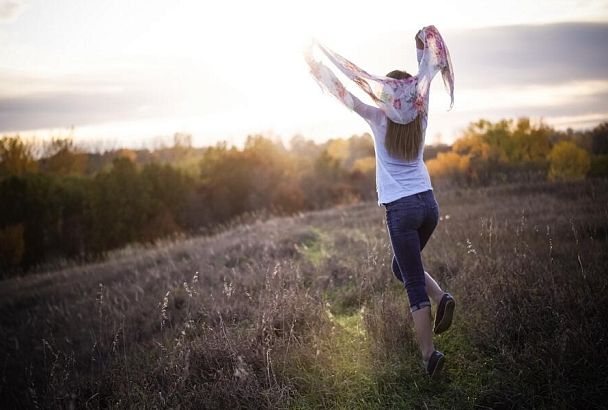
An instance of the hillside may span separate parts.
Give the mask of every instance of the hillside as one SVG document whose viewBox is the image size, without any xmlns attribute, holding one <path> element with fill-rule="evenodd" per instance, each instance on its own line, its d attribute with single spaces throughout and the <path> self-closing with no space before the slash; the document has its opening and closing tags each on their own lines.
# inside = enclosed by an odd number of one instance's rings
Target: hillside
<svg viewBox="0 0 608 410">
<path fill-rule="evenodd" d="M 592 180 L 581 183 L 545 183 L 472 189 L 438 189 L 436 193 L 442 218 L 423 254 L 426 269 L 457 299 L 457 310 L 453 329 L 435 338 L 436 346 L 446 354 L 447 366 L 438 383 L 427 380 L 420 366 L 405 291 L 389 269 L 392 255 L 382 208 L 371 202 L 242 224 L 214 235 L 160 243 L 154 247 L 131 247 L 113 253 L 107 262 L 67 268 L 0 281 L 0 348 L 2 363 L 0 400 L 5 408 L 421 408 L 601 407 L 608 387 L 608 353 L 604 347 L 608 334 L 605 319 L 608 315 L 608 246 L 608 180 Z"/>
</svg>

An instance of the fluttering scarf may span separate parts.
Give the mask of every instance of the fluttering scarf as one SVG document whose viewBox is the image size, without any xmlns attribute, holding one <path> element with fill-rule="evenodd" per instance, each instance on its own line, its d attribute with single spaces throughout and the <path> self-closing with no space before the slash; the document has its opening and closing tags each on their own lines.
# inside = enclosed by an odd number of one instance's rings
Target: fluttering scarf
<svg viewBox="0 0 608 410">
<path fill-rule="evenodd" d="M 434 25 L 423 27 L 416 35 L 424 44 L 417 74 L 402 80 L 370 74 L 343 57 L 317 42 L 314 39 L 304 53 L 304 57 L 310 68 L 310 72 L 322 88 L 341 100 L 348 107 L 353 110 L 353 97 L 332 71 L 326 66 L 313 58 L 313 52 L 314 46 L 318 46 L 334 65 L 349 78 L 361 87 L 372 99 L 375 103 L 392 121 L 402 124 L 406 124 L 414 120 L 425 108 L 425 98 L 429 91 L 431 81 L 437 73 L 441 72 L 446 90 L 451 98 L 449 110 L 453 107 L 454 94 L 454 76 L 449 51 L 442 37 Z"/>
</svg>

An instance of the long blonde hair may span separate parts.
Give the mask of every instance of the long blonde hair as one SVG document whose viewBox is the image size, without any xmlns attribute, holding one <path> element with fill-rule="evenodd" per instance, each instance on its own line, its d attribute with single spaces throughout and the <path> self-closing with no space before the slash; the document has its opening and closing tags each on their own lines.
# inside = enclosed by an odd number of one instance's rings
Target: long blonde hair
<svg viewBox="0 0 608 410">
<path fill-rule="evenodd" d="M 387 126 L 385 138 L 385 148 L 391 156 L 409 161 L 416 160 L 422 141 L 422 127 L 420 114 L 414 120 L 406 124 L 395 123 L 391 119 L 387 117 Z M 395 79 L 405 79 L 412 76 L 405 71 L 395 70 L 388 73 L 386 76 Z"/>
</svg>

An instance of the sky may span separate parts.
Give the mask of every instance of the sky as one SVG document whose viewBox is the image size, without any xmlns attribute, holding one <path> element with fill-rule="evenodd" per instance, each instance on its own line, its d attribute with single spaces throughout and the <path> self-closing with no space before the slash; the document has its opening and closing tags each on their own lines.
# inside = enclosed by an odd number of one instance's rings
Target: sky
<svg viewBox="0 0 608 410">
<path fill-rule="evenodd" d="M 149 147 L 168 141 L 175 132 L 192 134 L 194 146 L 212 145 L 221 140 L 240 146 L 248 134 L 261 134 L 287 141 L 296 134 L 319 141 L 369 132 L 368 123 L 317 87 L 301 54 L 313 37 L 373 74 L 383 75 L 396 68 L 416 73 L 415 34 L 421 27 L 432 24 L 439 29 L 450 51 L 455 75 L 454 108 L 448 112 L 449 98 L 439 74 L 431 85 L 427 143 L 453 143 L 471 121 L 526 117 L 560 128 L 585 129 L 608 119 L 608 1 L 543 0 L 483 1 L 334 1 L 314 0 L 295 2 L 266 0 L 213 2 L 177 0 L 84 1 L 80 0 L 0 0 L 0 134 L 42 138 L 71 136 L 77 144 L 99 147 Z M 355 84 L 344 79 L 349 89 L 367 103 L 373 103 Z"/>
</svg>

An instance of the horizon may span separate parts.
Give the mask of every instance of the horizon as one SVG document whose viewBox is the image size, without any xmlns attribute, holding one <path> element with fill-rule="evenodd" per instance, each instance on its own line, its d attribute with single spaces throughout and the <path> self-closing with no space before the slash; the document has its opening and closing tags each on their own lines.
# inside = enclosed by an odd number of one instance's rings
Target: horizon
<svg viewBox="0 0 608 410">
<path fill-rule="evenodd" d="M 24 137 L 18 133 L 10 134 L 0 134 L 0 138 L 18 138 L 33 147 L 32 153 L 37 161 L 45 157 L 44 152 L 45 144 L 50 143 L 54 140 L 60 141 L 65 140 L 69 141 L 83 154 L 101 155 L 108 153 L 112 153 L 123 150 L 138 151 L 148 151 L 152 153 L 180 146 L 200 150 L 217 146 L 223 144 L 229 149 L 233 147 L 239 150 L 244 150 L 246 141 L 250 137 L 261 137 L 269 140 L 276 144 L 280 142 L 287 151 L 292 149 L 290 142 L 294 138 L 300 137 L 317 145 L 321 145 L 336 140 L 348 140 L 354 137 L 361 137 L 367 134 L 371 137 L 371 130 L 361 132 L 363 133 L 340 136 L 332 136 L 326 139 L 316 140 L 301 134 L 294 134 L 290 136 L 283 136 L 271 133 L 250 133 L 236 143 L 220 139 L 208 144 L 202 145 L 191 143 L 182 146 L 185 136 L 188 141 L 192 141 L 192 134 L 176 132 L 170 135 L 154 136 L 141 140 L 139 145 L 130 146 L 120 145 L 115 140 L 103 139 L 78 140 L 72 135 L 52 135 L 45 139 L 34 136 Z M 592 130 L 603 123 L 608 123 L 604 121 L 592 127 L 559 129 L 543 122 L 545 126 L 550 126 L 555 132 L 566 132 L 570 131 L 574 134 L 581 134 Z M 451 147 L 457 140 L 448 142 L 440 141 L 430 142 L 426 140 L 424 146 L 437 147 Z M 511 121 L 514 126 L 521 117 L 518 118 L 504 118 L 499 120 Z M 530 119 L 530 126 L 536 127 L 540 124 Z M 176 142 L 179 138 L 181 142 Z M 481 118 L 478 120 L 487 120 Z M 494 125 L 496 122 L 491 121 Z"/>
<path fill-rule="evenodd" d="M 162 2 L 131 2 L 127 5 L 115 1 L 86 5 L 69 0 L 52 2 L 13 0 L 0 1 L 0 44 L 6 52 L 0 55 L 0 135 L 19 135 L 26 138 L 72 137 L 76 144 L 145 148 L 148 144 L 171 139 L 175 133 L 191 133 L 194 147 L 209 146 L 221 141 L 240 147 L 248 135 L 279 137 L 285 145 L 296 134 L 317 142 L 372 132 L 365 121 L 320 90 L 310 76 L 300 52 L 313 36 L 371 73 L 380 74 L 394 67 L 416 67 L 414 35 L 421 25 L 436 24 L 449 48 L 455 72 L 455 107 L 447 113 L 449 98 L 438 75 L 432 83 L 426 143 L 452 143 L 472 121 L 527 117 L 535 124 L 541 121 L 557 130 L 586 130 L 608 119 L 608 76 L 604 69 L 608 62 L 608 2 L 566 1 L 557 6 L 552 2 L 503 4 L 496 2 L 490 8 L 472 0 L 455 5 L 436 1 L 434 10 L 414 9 L 404 25 L 370 18 L 366 8 L 353 6 L 344 8 L 340 2 L 321 8 L 320 2 L 291 9 L 277 1 L 206 6 L 184 0 L 168 6 Z M 370 100 L 349 82 L 348 89 L 370 104 Z M 398 2 L 386 1 L 376 8 L 397 8 Z M 365 33 L 357 27 L 369 27 Z"/>
</svg>

